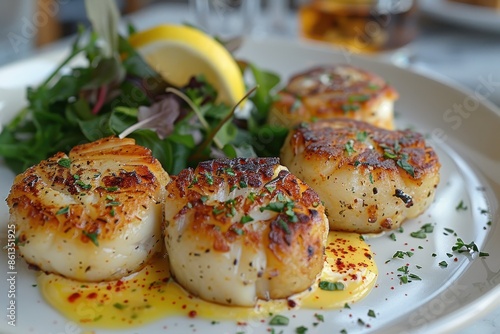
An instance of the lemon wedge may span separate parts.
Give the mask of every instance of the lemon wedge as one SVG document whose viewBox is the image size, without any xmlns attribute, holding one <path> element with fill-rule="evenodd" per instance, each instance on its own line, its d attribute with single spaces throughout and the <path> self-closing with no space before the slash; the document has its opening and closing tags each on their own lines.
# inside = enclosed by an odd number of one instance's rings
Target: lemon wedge
<svg viewBox="0 0 500 334">
<path fill-rule="evenodd" d="M 236 62 L 230 53 L 219 43 L 210 36 L 192 27 L 177 25 L 161 25 L 132 35 L 129 40 L 132 46 L 144 57 L 145 61 L 167 81 L 177 86 L 186 85 L 192 76 L 202 74 L 218 93 L 217 102 L 222 102 L 230 106 L 234 105 L 245 96 L 245 86 L 242 74 Z"/>
</svg>

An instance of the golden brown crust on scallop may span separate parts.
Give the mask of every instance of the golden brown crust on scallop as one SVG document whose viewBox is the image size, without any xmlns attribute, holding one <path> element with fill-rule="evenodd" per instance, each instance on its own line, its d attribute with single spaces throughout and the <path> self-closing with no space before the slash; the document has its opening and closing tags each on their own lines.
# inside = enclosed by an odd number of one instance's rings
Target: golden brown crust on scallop
<svg viewBox="0 0 500 334">
<path fill-rule="evenodd" d="M 167 252 L 177 250 L 183 247 L 181 243 L 192 238 L 197 239 L 196 245 L 205 245 L 196 257 L 208 257 L 207 253 L 218 254 L 231 253 L 237 247 L 241 247 L 242 257 L 260 256 L 254 254 L 265 253 L 265 267 L 252 269 L 234 269 L 246 271 L 246 285 L 256 284 L 257 280 L 265 280 L 270 287 L 265 293 L 258 294 L 258 298 L 283 298 L 308 288 L 322 268 L 324 261 L 324 248 L 328 229 L 323 207 L 317 194 L 279 164 L 278 158 L 218 159 L 200 163 L 196 169 L 187 169 L 172 178 L 172 182 L 167 186 L 168 198 L 166 205 L 166 225 L 165 229 Z M 224 303 L 224 300 L 212 299 L 181 279 L 181 283 L 189 291 L 204 298 Z M 235 261 L 235 268 L 249 264 Z M 172 265 L 174 275 L 179 279 L 180 273 Z M 175 262 L 169 253 L 170 260 Z M 196 261 L 194 255 L 191 260 Z M 169 206 L 178 205 L 174 208 Z"/>
<path fill-rule="evenodd" d="M 330 229 L 366 233 L 375 233 L 396 228 L 407 218 L 415 217 L 424 211 L 431 203 L 439 180 L 440 165 L 436 152 L 427 145 L 422 135 L 410 130 L 392 131 L 379 128 L 364 122 L 339 118 L 300 125 L 289 134 L 281 151 L 282 161 L 292 172 L 313 187 L 324 201 L 330 223 Z"/>
<path fill-rule="evenodd" d="M 28 169 L 16 177 L 7 200 L 10 210 L 11 222 L 16 224 L 16 232 L 22 246 L 20 252 L 27 262 L 37 266 L 46 271 L 52 272 L 54 263 L 45 263 L 33 248 L 35 243 L 42 243 L 43 238 L 54 245 L 60 244 L 73 244 L 78 251 L 86 249 L 90 258 L 95 252 L 101 252 L 108 245 L 134 240 L 134 234 L 141 229 L 150 210 L 157 211 L 156 207 L 163 200 L 165 192 L 164 188 L 169 180 L 168 175 L 148 149 L 135 144 L 134 139 L 120 139 L 112 137 L 74 147 L 68 154 L 59 153 Z M 83 279 L 90 274 L 88 269 L 86 274 L 78 273 L 76 279 Z M 138 268 L 128 268 L 127 273 Z M 71 274 L 57 273 L 71 277 Z M 156 235 L 157 240 L 162 236 Z"/>
<path fill-rule="evenodd" d="M 290 127 L 302 121 L 307 122 L 318 119 L 337 117 L 347 117 L 352 119 L 365 121 L 375 125 L 389 129 L 393 128 L 393 120 L 392 107 L 393 101 L 397 99 L 398 95 L 394 88 L 388 84 L 381 78 L 373 73 L 348 65 L 337 65 L 317 67 L 294 75 L 289 81 L 286 87 L 279 92 L 276 99 L 271 108 L 269 122 Z"/>
<path fill-rule="evenodd" d="M 367 123 L 348 119 L 338 119 L 334 120 L 325 120 L 320 122 L 299 124 L 294 131 L 290 141 L 293 148 L 304 147 L 303 153 L 310 159 L 335 159 L 339 168 L 347 165 L 370 169 L 376 168 L 393 172 L 399 172 L 408 177 L 417 180 L 428 174 L 434 174 L 439 170 L 440 166 L 437 155 L 431 147 L 427 146 L 424 138 L 420 133 L 410 130 L 400 130 L 394 131 L 378 128 Z M 399 165 L 406 155 L 405 159 L 411 167 L 404 169 Z M 366 140 L 359 140 L 365 136 Z"/>
</svg>

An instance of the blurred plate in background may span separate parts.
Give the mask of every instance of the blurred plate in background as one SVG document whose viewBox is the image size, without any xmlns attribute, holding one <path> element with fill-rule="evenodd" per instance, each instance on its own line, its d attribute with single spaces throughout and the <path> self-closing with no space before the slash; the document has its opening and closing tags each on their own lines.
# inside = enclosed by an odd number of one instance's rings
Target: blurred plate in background
<svg viewBox="0 0 500 334">
<path fill-rule="evenodd" d="M 420 0 L 420 8 L 423 13 L 440 20 L 449 23 L 463 27 L 467 27 L 492 32 L 496 32 L 500 33 L 500 12 L 492 8 L 483 7 L 457 3 L 447 0 Z"/>
</svg>

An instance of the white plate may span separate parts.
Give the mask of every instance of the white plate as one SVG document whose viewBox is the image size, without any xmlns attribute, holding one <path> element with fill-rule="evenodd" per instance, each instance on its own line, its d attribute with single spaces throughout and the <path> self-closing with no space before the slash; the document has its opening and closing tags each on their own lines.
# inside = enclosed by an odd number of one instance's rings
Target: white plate
<svg viewBox="0 0 500 334">
<path fill-rule="evenodd" d="M 270 41 L 248 41 L 239 53 L 241 57 L 250 60 L 259 66 L 279 72 L 284 80 L 293 73 L 320 64 L 349 62 L 382 75 L 397 88 L 401 96 L 396 105 L 398 127 L 413 127 L 429 135 L 430 143 L 436 148 L 442 164 L 442 180 L 437 190 L 436 199 L 429 210 L 420 217 L 404 224 L 405 233 L 396 233 L 398 241 L 392 241 L 387 235 L 367 240 L 374 251 L 380 274 L 376 287 L 367 298 L 347 309 L 328 311 L 297 310 L 285 313 L 291 318 L 289 326 L 282 328 L 277 327 L 276 332 L 294 333 L 297 326 L 307 326 L 309 333 L 339 333 L 343 328 L 349 333 L 374 331 L 378 333 L 441 332 L 453 330 L 493 309 L 500 301 L 499 273 L 500 269 L 500 232 L 499 223 L 500 177 L 498 140 L 493 144 L 491 134 L 496 134 L 500 128 L 500 112 L 488 103 L 478 101 L 481 97 L 419 74 L 390 65 L 335 52 L 328 48 L 313 45 L 274 40 Z M 61 316 L 44 302 L 34 285 L 34 274 L 28 270 L 22 260 L 18 258 L 16 281 L 17 328 L 10 327 L 2 314 L 0 333 L 80 333 L 81 329 Z M 241 331 L 248 333 L 269 333 L 268 322 L 250 321 L 244 327 L 228 321 L 212 326 L 209 320 L 197 319 L 193 320 L 186 318 L 165 319 L 141 328 L 132 328 L 126 333 L 234 333 Z M 444 234 L 444 228 L 451 228 L 466 242 L 474 241 L 482 251 L 490 253 L 489 257 L 483 259 L 476 256 L 455 255 L 450 259 L 447 255 L 456 241 L 456 236 Z M 29 76 L 26 70 L 59 57 L 55 54 L 36 58 L 22 64 L 0 69 L 0 82 L 7 83 L 11 75 Z M 0 99 L 4 106 L 1 112 L 5 122 L 22 103 L 23 90 L 18 86 L 7 91 L 0 88 Z M 400 285 L 396 269 L 408 263 L 411 271 L 423 279 Z M 1 197 L 5 199 L 14 175 L 0 163 Z M 413 239 L 409 234 L 427 223 L 435 224 L 434 232 L 425 239 Z M 8 286 L 5 278 L 0 283 L 0 301 L 2 312 L 6 312 Z M 415 252 L 412 258 L 387 262 L 397 250 Z M 0 204 L 0 216 L 4 241 L 7 218 L 7 208 L 3 200 Z M 313 327 L 316 312 L 324 314 L 325 322 Z M 0 267 L 4 275 L 8 272 L 5 253 L 0 260 Z M 456 207 L 462 200 L 468 210 L 457 212 Z M 453 113 L 454 104 L 462 106 L 462 114 Z M 376 319 L 367 315 L 369 309 L 376 311 Z M 437 264 L 447 260 L 448 268 L 442 268 Z M 95 333 L 117 333 L 97 329 Z M 358 319 L 362 319 L 369 327 L 358 324 Z M 482 214 L 480 210 L 488 210 L 488 214 Z"/>
<path fill-rule="evenodd" d="M 500 32 L 500 11 L 490 8 L 457 3 L 446 0 L 420 0 L 419 5 L 423 12 L 440 20 L 460 26 L 473 28 L 493 32 Z"/>
</svg>

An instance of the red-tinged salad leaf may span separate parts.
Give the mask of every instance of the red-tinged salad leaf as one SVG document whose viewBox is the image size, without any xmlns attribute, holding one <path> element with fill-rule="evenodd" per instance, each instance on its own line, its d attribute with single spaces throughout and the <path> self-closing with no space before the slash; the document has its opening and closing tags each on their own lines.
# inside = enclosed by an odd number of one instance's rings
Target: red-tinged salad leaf
<svg viewBox="0 0 500 334">
<path fill-rule="evenodd" d="M 174 123 L 180 115 L 180 102 L 172 95 L 170 95 L 165 98 L 155 103 L 149 107 L 145 106 L 139 106 L 137 117 L 138 122 L 128 128 L 121 133 L 119 137 L 124 138 L 136 130 L 141 129 L 150 129 L 155 130 L 160 140 L 164 139 L 173 132 L 174 127 Z"/>
</svg>

